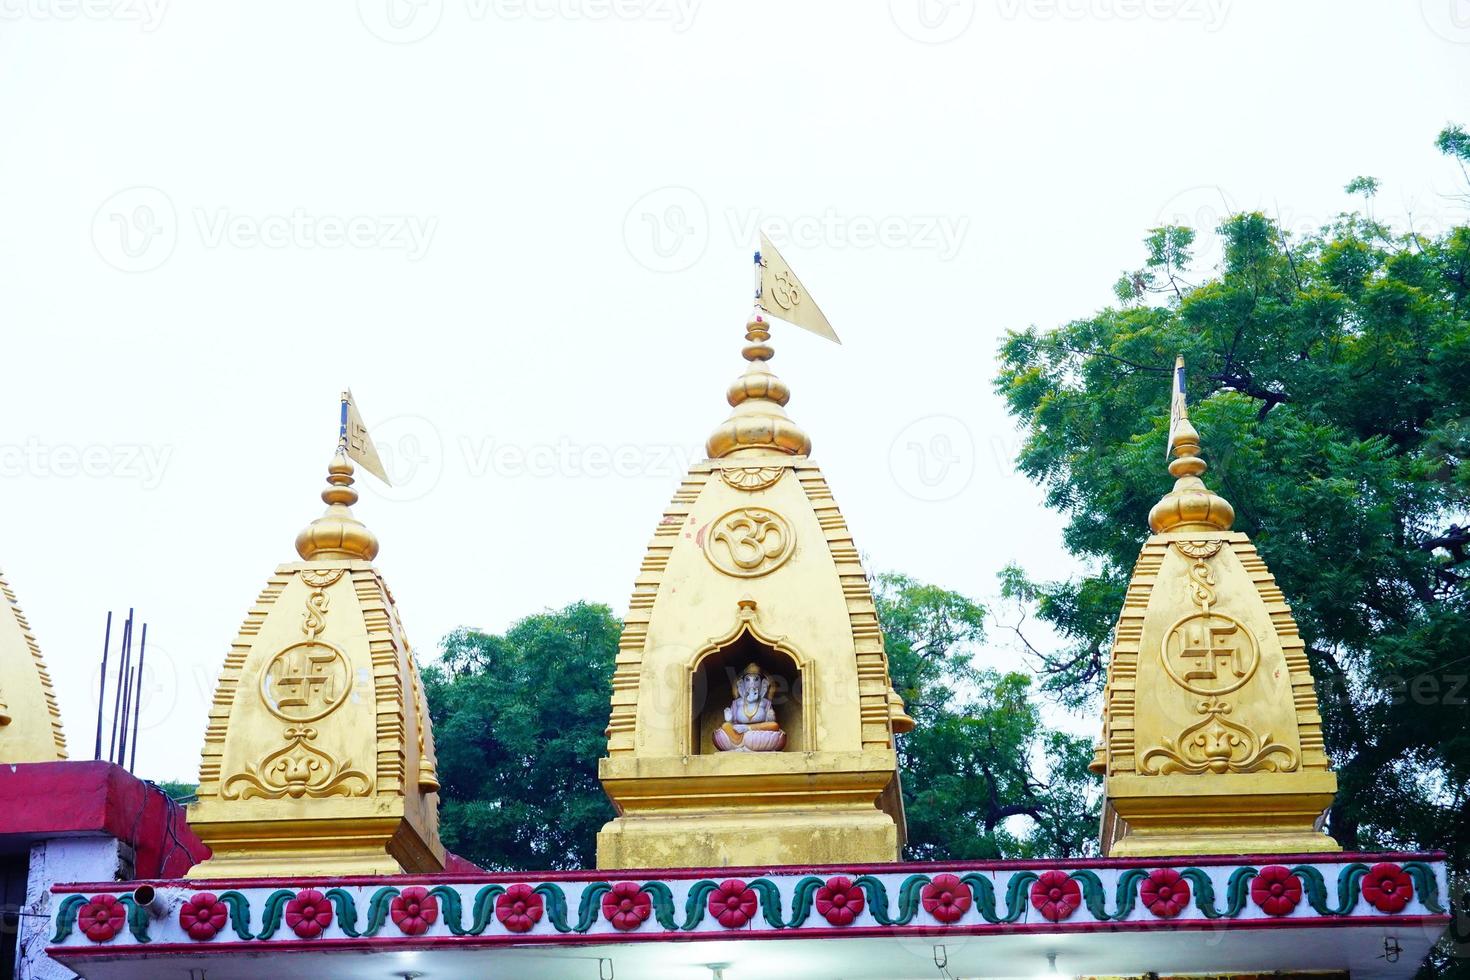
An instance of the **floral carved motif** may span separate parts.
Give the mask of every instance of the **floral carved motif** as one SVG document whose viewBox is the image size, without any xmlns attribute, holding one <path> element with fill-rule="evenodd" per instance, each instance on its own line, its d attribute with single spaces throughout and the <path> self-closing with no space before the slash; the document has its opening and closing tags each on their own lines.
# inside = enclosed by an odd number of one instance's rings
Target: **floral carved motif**
<svg viewBox="0 0 1470 980">
<path fill-rule="evenodd" d="M 318 734 L 315 729 L 307 727 L 290 727 L 283 732 L 287 745 L 267 755 L 256 764 L 226 780 L 221 789 L 221 796 L 227 800 L 259 798 L 267 799 L 349 797 L 366 795 L 371 784 L 365 773 L 350 768 L 350 759 L 337 760 L 329 753 L 311 744 Z"/>
<path fill-rule="evenodd" d="M 721 480 L 734 489 L 750 492 L 766 489 L 778 482 L 784 472 L 784 467 L 766 466 L 746 466 L 744 467 L 725 467 L 720 470 Z"/>
</svg>

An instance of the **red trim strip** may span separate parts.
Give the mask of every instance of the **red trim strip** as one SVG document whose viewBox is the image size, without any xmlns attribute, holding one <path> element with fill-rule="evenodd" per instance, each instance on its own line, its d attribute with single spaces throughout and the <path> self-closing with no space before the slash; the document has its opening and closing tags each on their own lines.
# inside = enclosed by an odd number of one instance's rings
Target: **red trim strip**
<svg viewBox="0 0 1470 980">
<path fill-rule="evenodd" d="M 667 932 L 529 936 L 512 934 L 474 937 L 418 937 L 231 942 L 159 943 L 124 945 L 48 946 L 47 955 L 65 964 L 69 959 L 148 957 L 169 954 L 263 954 L 268 952 L 413 950 L 538 945 L 607 945 L 631 942 L 675 942 L 708 940 L 805 938 L 814 939 L 903 936 L 918 935 L 932 937 L 996 934 L 1205 931 L 1363 927 L 1367 928 L 1428 926 L 1447 927 L 1453 917 L 1445 916 L 1395 916 L 1324 918 L 1287 918 L 1174 922 L 1164 920 L 1117 923 L 1038 924 L 944 926 L 936 924 L 917 927 L 866 927 L 765 930 L 727 930 L 692 933 Z"/>
<path fill-rule="evenodd" d="M 297 887 L 328 881 L 341 886 L 369 886 L 399 883 L 454 884 L 510 883 L 531 881 L 665 880 L 819 874 L 895 874 L 940 871 L 1007 871 L 1069 869 L 1107 870 L 1133 868 L 1233 866 L 1296 863 L 1333 864 L 1417 861 L 1442 862 L 1447 858 L 1443 851 L 1378 853 L 1343 852 L 1304 854 L 1178 856 L 1174 857 L 1024 861 L 905 862 L 881 864 L 845 864 L 716 868 L 616 869 L 561 871 L 493 872 L 477 874 L 434 873 L 417 875 L 347 876 L 149 880 L 156 887 L 192 887 L 202 890 Z M 51 892 L 119 892 L 119 881 L 54 884 Z M 133 887 L 146 882 L 135 881 L 126 883 Z"/>
</svg>

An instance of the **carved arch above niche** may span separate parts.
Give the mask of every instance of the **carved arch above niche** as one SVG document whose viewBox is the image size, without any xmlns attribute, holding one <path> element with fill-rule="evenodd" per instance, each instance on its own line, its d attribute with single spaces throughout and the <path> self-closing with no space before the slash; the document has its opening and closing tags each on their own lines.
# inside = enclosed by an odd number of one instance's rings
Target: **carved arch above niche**
<svg viewBox="0 0 1470 980">
<path fill-rule="evenodd" d="M 754 661 L 767 671 L 772 680 L 771 699 L 783 730 L 788 734 L 784 752 L 808 752 L 816 750 L 816 712 L 808 694 L 815 691 L 815 664 L 784 637 L 768 635 L 759 628 L 756 601 L 748 596 L 739 600 L 734 623 L 725 634 L 708 639 L 685 664 L 683 714 L 686 720 L 681 738 L 681 755 L 714 754 L 711 735 L 729 701 L 731 680 L 747 663 Z"/>
</svg>

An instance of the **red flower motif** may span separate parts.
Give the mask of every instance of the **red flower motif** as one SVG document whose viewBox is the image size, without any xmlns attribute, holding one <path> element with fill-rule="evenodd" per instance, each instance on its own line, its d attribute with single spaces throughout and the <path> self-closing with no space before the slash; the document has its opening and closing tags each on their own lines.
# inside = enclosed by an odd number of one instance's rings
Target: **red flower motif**
<svg viewBox="0 0 1470 980">
<path fill-rule="evenodd" d="M 1302 896 L 1302 887 L 1300 882 L 1290 870 L 1282 866 L 1274 865 L 1261 868 L 1256 877 L 1251 881 L 1250 892 L 1252 901 L 1270 916 L 1286 916 L 1297 906 Z"/>
<path fill-rule="evenodd" d="M 99 895 L 92 898 L 78 909 L 78 923 L 81 930 L 91 941 L 100 943 L 110 941 L 121 929 L 126 917 L 126 909 L 114 895 Z"/>
<path fill-rule="evenodd" d="M 837 926 L 850 925 L 865 907 L 864 892 L 848 878 L 839 876 L 828 879 L 826 883 L 819 887 L 815 895 L 815 904 L 818 912 L 831 924 Z"/>
<path fill-rule="evenodd" d="M 304 889 L 286 903 L 285 914 L 285 922 L 301 939 L 310 939 L 319 936 L 333 922 L 333 911 L 330 903 L 321 892 L 313 889 Z"/>
<path fill-rule="evenodd" d="M 227 906 L 212 893 L 196 893 L 179 908 L 178 923 L 194 941 L 205 941 L 212 939 L 224 925 L 228 916 Z"/>
<path fill-rule="evenodd" d="M 1381 863 L 1372 867 L 1362 879 L 1361 888 L 1363 897 L 1379 911 L 1391 914 L 1401 912 L 1413 897 L 1414 891 L 1412 878 L 1397 864 Z"/>
<path fill-rule="evenodd" d="M 921 903 L 924 909 L 940 922 L 948 924 L 958 920 L 971 908 L 972 898 L 969 890 L 958 877 L 950 874 L 941 874 L 932 879 L 921 891 Z"/>
<path fill-rule="evenodd" d="M 395 925 L 406 935 L 415 936 L 424 934 L 438 918 L 438 900 L 422 887 L 410 887 L 405 889 L 390 902 L 390 916 Z"/>
<path fill-rule="evenodd" d="M 1140 897 L 1146 908 L 1155 915 L 1162 918 L 1172 918 L 1177 916 L 1189 905 L 1191 894 L 1189 883 L 1176 870 L 1165 868 L 1150 872 L 1140 888 Z"/>
<path fill-rule="evenodd" d="M 1077 882 L 1068 876 L 1064 871 L 1045 871 L 1033 885 L 1030 892 L 1031 903 L 1047 920 L 1055 922 L 1069 918 L 1081 904 L 1081 889 Z"/>
<path fill-rule="evenodd" d="M 602 898 L 602 910 L 605 917 L 619 930 L 628 931 L 638 929 L 651 915 L 651 897 L 642 891 L 637 883 L 624 881 L 614 884 L 611 890 Z"/>
<path fill-rule="evenodd" d="M 543 915 L 543 899 L 530 886 L 523 884 L 514 884 L 496 899 L 495 916 L 509 931 L 519 933 L 531 930 Z"/>
<path fill-rule="evenodd" d="M 758 907 L 758 899 L 756 893 L 743 882 L 737 879 L 726 879 L 708 897 L 708 909 L 725 928 L 738 928 L 747 924 L 754 915 Z"/>
</svg>

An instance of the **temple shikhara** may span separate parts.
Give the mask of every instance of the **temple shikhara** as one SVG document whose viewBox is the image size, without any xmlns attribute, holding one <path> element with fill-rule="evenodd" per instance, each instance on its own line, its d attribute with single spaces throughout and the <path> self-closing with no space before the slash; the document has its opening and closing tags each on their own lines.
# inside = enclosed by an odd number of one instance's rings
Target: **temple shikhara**
<svg viewBox="0 0 1470 980">
<path fill-rule="evenodd" d="M 10 804 L 0 816 L 6 887 L 22 910 L 0 976 L 150 980 L 425 978 L 777 980 L 1063 976 L 1412 976 L 1451 920 L 1443 854 L 1343 854 L 1321 825 L 1338 787 L 1325 750 L 1312 677 L 1290 607 L 1226 501 L 1209 487 L 1203 438 L 1180 407 L 1142 548 L 1117 619 L 1094 765 L 1106 797 L 1096 857 L 990 862 L 904 862 L 905 820 L 897 748 L 915 724 L 894 686 L 866 568 L 833 488 L 812 456 L 813 437 L 786 411 L 792 392 L 772 371 L 771 316 L 810 326 L 826 322 L 772 249 L 760 306 L 745 325 L 744 372 L 728 387 L 729 418 L 711 413 L 706 459 L 692 466 L 655 525 L 636 577 L 616 661 L 599 777 L 617 815 L 598 833 L 596 866 L 569 872 L 487 873 L 445 850 L 438 833 L 440 790 L 430 716 L 406 622 L 376 561 L 381 544 L 356 506 L 354 432 L 328 464 L 323 513 L 295 535 L 282 527 L 282 563 L 268 574 L 225 653 L 202 741 L 197 801 L 185 809 L 113 764 L 69 760 L 61 722 L 87 724 L 59 710 L 36 637 L 9 585 L 0 580 L 0 787 Z"/>
</svg>

